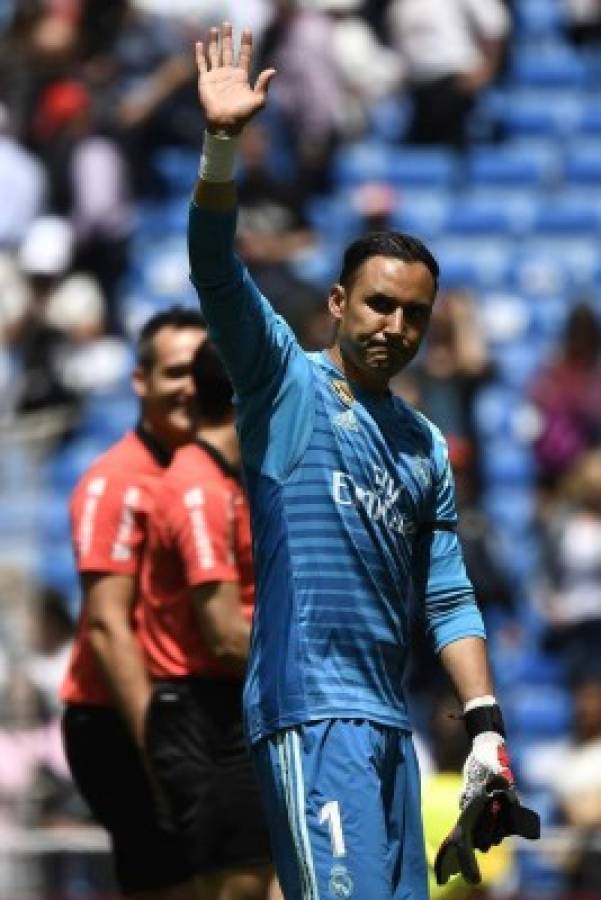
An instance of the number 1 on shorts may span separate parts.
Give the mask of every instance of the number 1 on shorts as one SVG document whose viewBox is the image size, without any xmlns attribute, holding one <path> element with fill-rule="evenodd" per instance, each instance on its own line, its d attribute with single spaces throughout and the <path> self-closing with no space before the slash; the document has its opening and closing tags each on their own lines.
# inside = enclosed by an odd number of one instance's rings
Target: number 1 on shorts
<svg viewBox="0 0 601 900">
<path fill-rule="evenodd" d="M 346 851 L 341 820 L 339 801 L 333 800 L 325 803 L 320 812 L 319 817 L 319 823 L 323 825 L 326 821 L 329 828 L 333 857 L 342 857 L 346 855 Z"/>
</svg>

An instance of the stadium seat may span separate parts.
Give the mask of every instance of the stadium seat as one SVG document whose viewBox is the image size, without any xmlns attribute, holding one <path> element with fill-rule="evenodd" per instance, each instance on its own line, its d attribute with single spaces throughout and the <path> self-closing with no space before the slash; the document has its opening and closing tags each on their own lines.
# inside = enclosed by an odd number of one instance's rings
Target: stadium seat
<svg viewBox="0 0 601 900">
<path fill-rule="evenodd" d="M 318 195 L 310 198 L 306 205 L 306 213 L 309 223 L 322 239 L 340 241 L 343 245 L 358 235 L 362 229 L 362 218 L 355 200 L 354 191 L 346 190 L 329 195 Z"/>
<path fill-rule="evenodd" d="M 518 390 L 524 391 L 538 370 L 545 356 L 546 350 L 546 344 L 531 339 L 513 343 L 508 342 L 500 347 L 494 356 L 498 379 Z"/>
<path fill-rule="evenodd" d="M 481 461 L 482 471 L 487 484 L 491 487 L 499 487 L 507 484 L 512 485 L 520 484 L 525 485 L 528 489 L 532 489 L 534 484 L 534 463 L 531 454 L 528 449 L 516 442 L 508 441 L 505 437 L 501 437 L 496 440 L 488 440 L 481 447 Z"/>
<path fill-rule="evenodd" d="M 582 198 L 570 197 L 563 194 L 551 200 L 546 200 L 539 204 L 532 221 L 532 229 L 540 234 L 554 234 L 591 235 L 601 230 L 601 208 L 596 197 L 589 201 Z M 601 164 L 599 170 L 601 175 Z"/>
<path fill-rule="evenodd" d="M 25 491 L 13 492 L 3 491 L 0 507 L 0 540 L 20 536 L 30 536 L 34 534 L 37 528 L 38 513 L 40 501 L 40 497 L 36 491 Z"/>
<path fill-rule="evenodd" d="M 493 145 L 477 147 L 470 152 L 466 160 L 467 178 L 472 185 L 498 185 L 536 187 L 552 184 L 557 179 L 559 172 L 559 158 L 554 148 L 528 145 L 522 146 L 511 143 L 501 146 Z"/>
<path fill-rule="evenodd" d="M 167 188 L 171 195 L 190 195 L 198 174 L 199 159 L 200 153 L 199 149 L 193 149 L 174 146 L 169 146 L 157 149 L 153 157 L 155 165 Z"/>
<path fill-rule="evenodd" d="M 530 89 L 514 88 L 506 91 L 502 99 L 496 101 L 495 112 L 496 118 L 510 137 L 533 136 L 560 138 L 571 135 L 580 128 L 585 114 L 582 99 L 572 91 L 546 91 L 544 103 L 539 92 Z"/>
<path fill-rule="evenodd" d="M 38 513 L 37 530 L 40 540 L 49 544 L 69 543 L 70 539 L 69 504 L 69 495 L 60 491 L 46 490 L 39 494 L 38 505 Z"/>
<path fill-rule="evenodd" d="M 494 184 L 477 184 L 455 194 L 454 202 L 448 204 L 449 215 L 444 226 L 450 234 L 495 234 L 518 237 L 526 233 L 531 229 L 537 207 L 540 203 L 541 192 L 537 186 L 509 186 Z M 540 140 L 527 141 L 540 147 Z"/>
<path fill-rule="evenodd" d="M 559 685 L 535 685 L 523 683 L 510 692 L 506 692 L 504 698 L 504 713 L 507 723 L 508 730 L 519 732 L 522 737 L 533 739 L 554 739 L 566 735 L 570 729 L 573 712 L 573 704 L 569 690 Z"/>
<path fill-rule="evenodd" d="M 563 900 L 575 896 L 568 891 L 565 869 L 558 863 L 554 863 L 552 855 L 539 849 L 534 843 L 527 846 L 521 844 L 516 850 L 516 859 L 520 888 L 520 897 L 524 900 L 534 900 L 540 898 Z M 532 808 L 540 809 L 541 821 L 543 825 L 557 824 L 556 820 L 551 811 L 552 803 L 551 797 L 540 792 L 528 795 L 528 802 Z"/>
<path fill-rule="evenodd" d="M 79 590 L 72 549 L 69 540 L 61 543 L 44 543 L 40 548 L 39 558 L 36 567 L 36 577 L 39 583 L 56 589 L 66 596 L 69 610 L 75 617 L 79 612 Z"/>
<path fill-rule="evenodd" d="M 491 440 L 511 437 L 513 430 L 513 419 L 516 407 L 521 402 L 521 396 L 511 388 L 499 382 L 495 381 L 482 387 L 476 395 L 474 403 L 474 416 L 476 428 L 481 438 Z"/>
<path fill-rule="evenodd" d="M 44 473 L 45 483 L 49 488 L 66 494 L 72 490 L 76 483 L 86 470 L 110 444 L 111 440 L 107 438 L 96 438 L 85 437 L 71 440 L 68 444 L 56 451 L 44 466 Z"/>
<path fill-rule="evenodd" d="M 391 227 L 414 234 L 428 240 L 440 234 L 441 230 L 446 229 L 448 218 L 455 201 L 447 194 L 443 192 L 423 192 L 421 197 L 411 196 L 411 192 L 400 191 L 397 204 L 391 216 Z"/>
<path fill-rule="evenodd" d="M 136 400 L 132 392 L 128 389 L 127 393 L 121 393 L 101 395 L 96 396 L 92 395 L 87 397 L 80 417 L 78 430 L 80 435 L 94 439 L 111 442 L 120 438 L 129 429 L 135 425 L 138 413 Z"/>
<path fill-rule="evenodd" d="M 493 350 L 500 347 L 501 351 L 507 343 L 512 344 L 522 342 L 528 338 L 532 320 L 532 310 L 518 293 L 503 291 L 491 291 L 482 296 L 480 311 L 480 318 L 484 331 L 486 341 Z"/>
<path fill-rule="evenodd" d="M 534 498 L 530 489 L 519 486 L 512 486 L 502 485 L 501 487 L 487 488 L 483 497 L 483 506 L 495 527 L 513 534 L 523 533 L 528 531 L 533 524 L 535 512 Z"/>
<path fill-rule="evenodd" d="M 541 89 L 550 88 L 578 89 L 586 85 L 588 76 L 587 64 L 582 57 L 565 45 L 545 47 L 539 46 L 524 50 L 517 46 L 512 55 L 508 76 L 510 82 L 518 86 L 529 87 Z M 544 103 L 544 96 L 540 99 Z"/>
<path fill-rule="evenodd" d="M 393 148 L 391 155 L 390 168 L 390 176 L 392 183 L 400 187 L 417 186 L 447 188 L 454 184 L 458 176 L 459 168 L 459 161 L 453 152 L 445 148 L 403 148 Z"/>
<path fill-rule="evenodd" d="M 338 242 L 330 242 L 323 240 L 309 251 L 297 257 L 289 265 L 290 271 L 300 280 L 310 284 L 321 290 L 327 290 L 337 279 L 339 273 L 341 246 Z"/>
<path fill-rule="evenodd" d="M 584 101 L 579 123 L 580 132 L 584 135 L 597 136 L 601 136 L 601 98 L 598 91 Z"/>
<path fill-rule="evenodd" d="M 375 100 L 368 109 L 369 125 L 368 132 L 377 140 L 393 144 L 400 142 L 405 134 L 409 117 L 409 108 L 407 103 L 403 101 L 402 96 L 385 96 Z"/>
<path fill-rule="evenodd" d="M 560 3 L 555 0 L 522 0 L 515 4 L 514 17 L 514 25 L 516 34 L 521 37 L 538 38 L 543 36 L 559 34 L 563 24 L 563 11 Z"/>
<path fill-rule="evenodd" d="M 433 148 L 419 149 L 390 147 L 381 142 L 363 141 L 343 147 L 337 153 L 333 162 L 332 173 L 335 186 L 339 188 L 372 182 L 381 182 L 397 186 L 433 186 L 448 187 L 456 179 L 458 163 L 454 154 L 446 149 Z"/>
<path fill-rule="evenodd" d="M 496 287 L 505 281 L 512 249 L 512 241 L 501 236 L 495 237 L 488 236 L 482 237 L 469 235 L 465 237 L 443 236 L 434 241 L 432 247 L 441 269 L 441 284 L 445 287 L 460 286 L 477 289 Z"/>
<path fill-rule="evenodd" d="M 580 185 L 601 186 L 601 140 L 580 140 L 573 143 L 566 151 L 563 174 L 568 185 Z"/>
<path fill-rule="evenodd" d="M 519 255 L 523 263 L 530 258 L 531 260 L 544 261 L 548 267 L 558 273 L 564 283 L 565 289 L 572 293 L 594 286 L 597 268 L 599 264 L 599 237 L 595 234 L 577 234 L 555 234 L 539 235 L 534 234 L 520 242 Z"/>
<path fill-rule="evenodd" d="M 507 286 L 517 291 L 526 298 L 563 297 L 569 288 L 570 279 L 569 272 L 562 260 L 539 252 L 524 252 L 518 248 L 512 255 L 509 264 Z"/>
</svg>

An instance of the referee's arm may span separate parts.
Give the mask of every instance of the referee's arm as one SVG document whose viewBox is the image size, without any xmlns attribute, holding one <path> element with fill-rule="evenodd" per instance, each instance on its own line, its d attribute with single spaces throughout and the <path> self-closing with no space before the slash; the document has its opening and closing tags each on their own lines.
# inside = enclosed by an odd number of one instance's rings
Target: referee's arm
<svg viewBox="0 0 601 900">
<path fill-rule="evenodd" d="M 145 714 L 150 699 L 151 687 L 140 646 L 131 626 L 131 616 L 136 597 L 136 577 L 128 574 L 88 572 L 82 574 L 83 595 L 88 620 L 89 642 L 107 685 L 137 747 L 143 748 Z"/>
</svg>

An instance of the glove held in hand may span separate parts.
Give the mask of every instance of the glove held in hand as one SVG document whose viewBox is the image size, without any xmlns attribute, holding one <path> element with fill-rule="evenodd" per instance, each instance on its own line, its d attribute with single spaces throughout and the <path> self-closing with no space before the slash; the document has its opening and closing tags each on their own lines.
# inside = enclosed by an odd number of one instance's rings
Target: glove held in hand
<svg viewBox="0 0 601 900">
<path fill-rule="evenodd" d="M 445 884 L 452 875 L 460 873 L 468 883 L 476 884 L 482 881 L 474 849 L 485 851 L 509 835 L 516 835 L 529 839 L 538 839 L 540 835 L 540 820 L 537 813 L 521 805 L 513 785 L 500 775 L 492 775 L 485 790 L 465 805 L 454 828 L 442 844 L 437 854 L 435 862 L 435 873 L 438 884 Z"/>
</svg>

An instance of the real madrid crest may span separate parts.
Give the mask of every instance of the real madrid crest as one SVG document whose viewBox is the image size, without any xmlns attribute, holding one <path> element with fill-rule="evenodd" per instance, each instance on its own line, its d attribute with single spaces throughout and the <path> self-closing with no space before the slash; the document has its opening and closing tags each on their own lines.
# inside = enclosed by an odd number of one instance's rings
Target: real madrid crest
<svg viewBox="0 0 601 900">
<path fill-rule="evenodd" d="M 355 399 L 347 382 L 342 379 L 331 379 L 330 382 L 333 390 L 341 402 L 347 406 L 351 407 Z"/>
<path fill-rule="evenodd" d="M 329 892 L 332 896 L 341 900 L 346 900 L 352 896 L 354 889 L 354 882 L 347 868 L 342 865 L 334 865 L 330 871 Z"/>
</svg>

